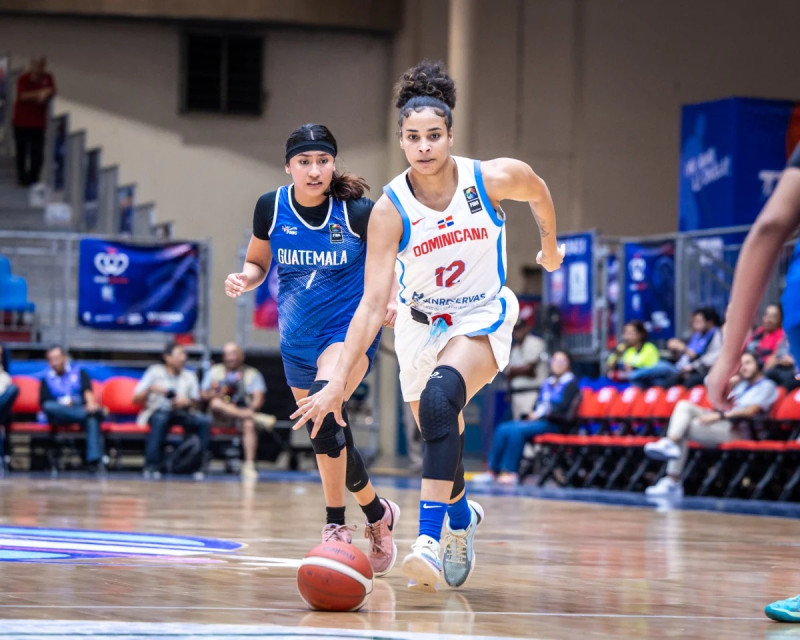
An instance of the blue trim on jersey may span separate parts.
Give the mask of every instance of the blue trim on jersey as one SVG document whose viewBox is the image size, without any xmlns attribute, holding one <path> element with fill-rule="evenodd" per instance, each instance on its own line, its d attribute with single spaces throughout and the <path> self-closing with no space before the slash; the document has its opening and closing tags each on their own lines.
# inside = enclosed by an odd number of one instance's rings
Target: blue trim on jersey
<svg viewBox="0 0 800 640">
<path fill-rule="evenodd" d="M 403 232 L 401 240 L 398 247 L 398 253 L 404 250 L 408 244 L 411 230 L 409 217 L 399 200 L 396 194 L 390 186 L 386 184 L 384 191 L 400 213 L 403 224 Z"/>
<path fill-rule="evenodd" d="M 497 321 L 489 327 L 471 333 L 465 334 L 469 337 L 473 337 L 493 333 L 505 322 L 507 306 L 505 298 L 499 298 L 501 305 L 501 312 Z"/>
<path fill-rule="evenodd" d="M 407 300 L 403 297 L 403 293 L 407 287 L 403 281 L 405 274 L 405 265 L 402 260 L 396 257 L 396 261 L 401 265 L 401 273 L 398 279 L 401 288 L 398 292 L 399 299 L 403 304 L 407 304 Z"/>
<path fill-rule="evenodd" d="M 498 273 L 501 289 L 504 284 L 506 277 L 504 258 L 502 247 L 502 243 L 504 230 L 502 228 L 498 236 L 497 245 L 497 263 Z"/>
<path fill-rule="evenodd" d="M 477 190 L 489 216 L 496 226 L 502 227 L 505 221 L 498 216 L 485 189 L 479 160 L 473 160 L 476 183 Z"/>
</svg>

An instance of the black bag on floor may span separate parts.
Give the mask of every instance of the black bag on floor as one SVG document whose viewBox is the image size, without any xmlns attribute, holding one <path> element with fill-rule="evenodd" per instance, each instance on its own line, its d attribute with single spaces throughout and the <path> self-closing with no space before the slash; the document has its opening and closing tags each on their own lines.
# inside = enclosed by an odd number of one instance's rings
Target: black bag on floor
<svg viewBox="0 0 800 640">
<path fill-rule="evenodd" d="M 166 460 L 166 472 L 170 474 L 191 474 L 202 470 L 203 460 L 203 452 L 200 439 L 197 434 L 192 434 L 183 440 L 168 456 Z"/>
</svg>

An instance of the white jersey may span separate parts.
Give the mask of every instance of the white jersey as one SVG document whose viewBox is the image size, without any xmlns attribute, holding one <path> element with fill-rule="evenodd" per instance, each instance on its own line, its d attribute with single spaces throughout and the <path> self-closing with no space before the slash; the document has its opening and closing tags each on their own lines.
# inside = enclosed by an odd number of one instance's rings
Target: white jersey
<svg viewBox="0 0 800 640">
<path fill-rule="evenodd" d="M 458 183 L 452 200 L 444 211 L 436 211 L 419 202 L 413 195 L 407 179 L 408 170 L 395 178 L 383 189 L 401 215 L 403 222 L 403 235 L 399 246 L 396 270 L 400 285 L 399 301 L 429 316 L 464 311 L 484 305 L 498 295 L 506 279 L 506 246 L 504 230 L 505 215 L 501 209 L 495 210 L 485 190 L 479 161 L 455 156 L 458 173 Z"/>
</svg>

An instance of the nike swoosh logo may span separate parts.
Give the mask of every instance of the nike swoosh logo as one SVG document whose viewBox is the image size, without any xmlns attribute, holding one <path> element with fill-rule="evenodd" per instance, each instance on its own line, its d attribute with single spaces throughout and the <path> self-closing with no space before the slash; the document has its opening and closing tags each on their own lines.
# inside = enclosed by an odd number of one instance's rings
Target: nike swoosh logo
<svg viewBox="0 0 800 640">
<path fill-rule="evenodd" d="M 442 508 L 441 505 L 436 505 L 424 504 L 422 505 L 423 509 L 437 509 Z"/>
<path fill-rule="evenodd" d="M 423 220 L 423 218 L 421 218 L 411 222 L 412 226 L 417 224 Z"/>
</svg>

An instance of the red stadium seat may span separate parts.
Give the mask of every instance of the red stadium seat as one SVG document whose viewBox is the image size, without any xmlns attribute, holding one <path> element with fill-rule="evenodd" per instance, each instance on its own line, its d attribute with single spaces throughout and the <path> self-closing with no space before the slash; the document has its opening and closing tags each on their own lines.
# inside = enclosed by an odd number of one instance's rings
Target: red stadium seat
<svg viewBox="0 0 800 640">
<path fill-rule="evenodd" d="M 648 420 L 653 417 L 656 408 L 663 399 L 665 395 L 665 390 L 660 387 L 652 387 L 647 389 L 642 393 L 638 397 L 631 408 L 630 417 L 635 420 Z"/>
<path fill-rule="evenodd" d="M 707 392 L 704 385 L 698 385 L 690 389 L 685 399 L 686 399 L 696 405 L 707 408 L 713 408 L 707 397 Z"/>
<path fill-rule="evenodd" d="M 611 418 L 626 419 L 630 418 L 633 407 L 642 394 L 642 388 L 631 386 L 625 389 L 614 398 L 609 405 L 608 416 Z"/>
</svg>

